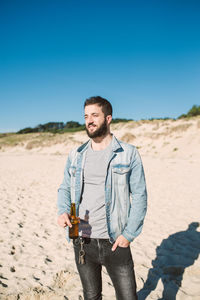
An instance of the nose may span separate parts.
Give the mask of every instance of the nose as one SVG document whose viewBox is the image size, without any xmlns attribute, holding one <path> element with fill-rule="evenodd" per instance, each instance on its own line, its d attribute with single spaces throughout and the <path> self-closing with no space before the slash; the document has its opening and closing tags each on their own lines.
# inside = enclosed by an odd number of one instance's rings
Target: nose
<svg viewBox="0 0 200 300">
<path fill-rule="evenodd" d="M 88 116 L 87 121 L 88 124 L 93 123 L 93 116 Z"/>
</svg>

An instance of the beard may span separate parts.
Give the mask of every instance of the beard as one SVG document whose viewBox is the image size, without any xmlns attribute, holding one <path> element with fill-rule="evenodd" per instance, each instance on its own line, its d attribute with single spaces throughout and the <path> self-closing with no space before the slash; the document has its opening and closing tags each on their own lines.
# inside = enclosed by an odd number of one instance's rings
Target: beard
<svg viewBox="0 0 200 300">
<path fill-rule="evenodd" d="M 105 135 L 106 135 L 106 134 L 108 130 L 107 125 L 106 118 L 105 118 L 103 123 L 100 126 L 100 127 L 93 132 L 89 132 L 88 128 L 86 126 L 86 130 L 87 134 L 90 138 L 94 138 L 101 137 Z M 90 125 L 89 123 L 88 125 Z"/>
</svg>

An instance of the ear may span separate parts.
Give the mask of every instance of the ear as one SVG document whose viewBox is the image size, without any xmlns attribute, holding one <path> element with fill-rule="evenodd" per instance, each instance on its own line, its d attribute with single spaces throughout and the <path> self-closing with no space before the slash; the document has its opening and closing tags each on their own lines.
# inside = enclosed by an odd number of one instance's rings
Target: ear
<svg viewBox="0 0 200 300">
<path fill-rule="evenodd" d="M 109 115 L 105 117 L 107 118 L 106 119 L 109 126 L 112 120 L 112 116 L 110 115 Z"/>
</svg>

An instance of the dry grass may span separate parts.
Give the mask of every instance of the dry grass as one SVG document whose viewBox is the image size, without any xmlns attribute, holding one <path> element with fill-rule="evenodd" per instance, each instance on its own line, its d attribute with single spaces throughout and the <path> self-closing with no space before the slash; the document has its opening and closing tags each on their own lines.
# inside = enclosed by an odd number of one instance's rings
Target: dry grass
<svg viewBox="0 0 200 300">
<path fill-rule="evenodd" d="M 157 133 L 147 132 L 144 134 L 142 135 L 146 138 L 149 138 L 154 140 L 158 139 L 163 136 L 167 135 L 166 132 Z"/>
<path fill-rule="evenodd" d="M 25 147 L 29 150 L 35 148 L 39 147 L 44 146 L 48 147 L 59 143 L 63 143 L 68 139 L 73 136 L 71 133 L 58 134 L 48 133 L 31 133 L 27 134 L 7 134 L 0 137 L 0 145 L 1 149 L 3 149 L 9 147 L 21 146 L 26 145 Z"/>
<path fill-rule="evenodd" d="M 182 124 L 179 125 L 175 126 L 174 126 L 170 128 L 169 127 L 168 133 L 169 131 L 169 135 L 170 133 L 179 132 L 183 132 L 187 130 L 188 128 L 192 126 L 192 123 L 186 123 Z"/>
<path fill-rule="evenodd" d="M 29 141 L 26 146 L 26 149 L 29 150 L 34 149 L 32 148 L 42 147 L 43 145 L 43 143 L 41 141 L 37 140 L 32 140 L 34 141 Z"/>
<path fill-rule="evenodd" d="M 132 143 L 136 138 L 133 134 L 129 133 L 124 134 L 121 138 L 121 140 L 127 143 Z"/>
<path fill-rule="evenodd" d="M 122 124 L 120 123 L 115 123 L 117 124 L 113 123 L 115 124 L 111 124 L 111 130 L 119 130 L 121 128 Z"/>
<path fill-rule="evenodd" d="M 161 137 L 172 136 L 172 134 L 177 133 L 179 134 L 184 132 L 190 127 L 194 124 L 190 123 L 188 123 L 180 124 L 175 126 L 171 125 L 170 127 L 170 125 L 165 128 L 164 127 L 162 132 L 156 132 L 158 133 L 152 132 L 154 130 L 154 131 L 159 129 L 159 122 L 152 130 L 152 131 L 146 132 L 144 135 L 146 137 L 155 140 L 155 139 L 159 139 Z M 177 136 L 180 137 L 182 136 Z"/>
<path fill-rule="evenodd" d="M 160 123 L 158 121 L 156 124 L 152 129 L 153 131 L 154 129 L 154 131 L 159 129 L 160 125 Z"/>
<path fill-rule="evenodd" d="M 111 124 L 111 131 L 114 130 L 119 130 L 123 128 L 135 128 L 141 125 L 137 124 L 140 122 L 132 121 L 126 121 L 128 122 L 115 123 Z"/>
<path fill-rule="evenodd" d="M 163 146 L 166 146 L 170 144 L 169 142 L 165 142 L 164 141 Z"/>
<path fill-rule="evenodd" d="M 131 121 L 127 123 L 126 126 L 127 129 L 131 129 L 136 128 L 142 125 L 139 121 Z"/>
<path fill-rule="evenodd" d="M 19 145 L 23 145 L 25 141 L 26 141 L 28 137 L 24 135 L 18 135 L 14 133 L 9 133 L 7 134 L 1 134 L 0 139 L 0 146 L 1 148 L 8 147 L 13 147 Z"/>
</svg>

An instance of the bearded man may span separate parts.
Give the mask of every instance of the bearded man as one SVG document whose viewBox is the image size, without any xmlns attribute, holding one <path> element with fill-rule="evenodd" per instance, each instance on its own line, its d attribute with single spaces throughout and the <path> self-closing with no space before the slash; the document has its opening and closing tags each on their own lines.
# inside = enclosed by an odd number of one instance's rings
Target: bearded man
<svg viewBox="0 0 200 300">
<path fill-rule="evenodd" d="M 71 227 L 70 218 L 70 204 L 75 201 L 77 215 L 80 219 L 79 230 L 79 237 L 73 240 L 73 244 L 77 268 L 79 273 L 83 288 L 84 300 L 98 300 L 102 299 L 102 278 L 101 273 L 102 267 L 104 265 L 113 283 L 117 300 L 137 300 L 134 266 L 130 248 L 130 244 L 141 232 L 147 207 L 147 196 L 144 172 L 140 156 L 135 146 L 119 141 L 110 131 L 110 126 L 112 118 L 112 107 L 109 101 L 99 96 L 88 98 L 84 103 L 86 131 L 90 139 L 84 144 L 70 152 L 66 165 L 63 182 L 58 190 L 58 224 L 62 227 Z"/>
</svg>

